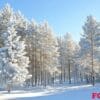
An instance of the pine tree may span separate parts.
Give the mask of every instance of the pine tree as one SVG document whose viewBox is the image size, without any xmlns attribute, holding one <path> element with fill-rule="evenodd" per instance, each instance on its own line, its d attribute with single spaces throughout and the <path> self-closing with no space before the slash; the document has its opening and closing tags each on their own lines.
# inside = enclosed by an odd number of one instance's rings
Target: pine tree
<svg viewBox="0 0 100 100">
<path fill-rule="evenodd" d="M 6 81 L 8 82 L 9 81 L 15 84 L 19 84 L 24 82 L 24 81 L 30 77 L 30 75 L 28 75 L 28 71 L 27 69 L 29 66 L 28 67 L 29 61 L 28 57 L 26 57 L 25 46 L 25 45 L 24 41 L 20 41 L 20 36 L 17 36 L 16 33 L 18 32 L 16 32 L 13 24 L 11 22 L 11 24 L 8 28 L 7 32 L 5 33 L 3 33 L 4 41 L 4 47 L 8 48 L 7 49 L 6 53 L 6 57 L 4 61 L 5 66 L 4 64 L 4 66 L 6 71 L 7 77 Z"/>
<path fill-rule="evenodd" d="M 99 42 L 97 38 L 97 34 L 99 34 L 100 36 L 100 31 L 99 26 L 100 28 L 98 21 L 97 23 L 96 19 L 91 16 L 89 16 L 88 15 L 87 20 L 84 26 L 83 27 L 84 32 L 83 37 L 80 42 L 81 49 L 82 53 L 82 59 L 84 63 L 83 62 L 84 65 L 82 66 L 87 66 L 86 69 L 87 71 L 87 68 L 89 73 L 91 73 L 87 76 L 91 77 L 91 81 L 93 86 L 94 86 L 95 82 L 96 69 L 98 68 L 96 68 L 98 65 L 96 57 L 96 52 L 98 49 L 97 45 L 95 45 L 99 43 Z"/>
<path fill-rule="evenodd" d="M 59 61 L 61 66 L 60 70 L 61 68 L 61 81 L 62 81 L 66 82 L 68 79 L 69 84 L 71 84 L 72 74 L 74 70 L 74 62 L 75 64 L 74 57 L 75 49 L 76 45 L 71 36 L 68 32 L 62 39 L 60 39 L 62 38 L 58 39 L 59 47 L 60 56 L 59 57 Z"/>
<path fill-rule="evenodd" d="M 73 67 L 74 60 L 73 60 L 75 48 L 75 44 L 70 34 L 68 32 L 64 37 L 64 60 L 65 70 L 67 67 L 68 72 L 68 76 L 69 84 L 71 84 L 71 75 L 72 77 L 71 72 L 73 68 L 72 65 Z"/>
</svg>

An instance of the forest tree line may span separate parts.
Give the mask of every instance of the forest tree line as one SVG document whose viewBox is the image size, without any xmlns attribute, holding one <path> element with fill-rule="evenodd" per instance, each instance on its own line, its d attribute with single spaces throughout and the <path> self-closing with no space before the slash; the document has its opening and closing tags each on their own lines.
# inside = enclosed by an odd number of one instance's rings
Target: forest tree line
<svg viewBox="0 0 100 100">
<path fill-rule="evenodd" d="M 0 11 L 0 86 L 2 86 L 10 82 L 11 83 L 15 85 L 20 85 L 18 84 L 24 83 L 24 85 L 31 86 L 43 86 L 66 83 L 67 84 L 75 84 L 79 83 L 86 84 L 91 83 L 89 84 L 95 85 L 96 82 L 100 82 L 100 22 L 96 20 L 93 16 L 87 16 L 87 19 L 84 24 L 82 28 L 83 28 L 83 32 L 81 36 L 80 40 L 78 43 L 74 41 L 70 33 L 66 33 L 65 35 L 61 36 L 57 36 L 47 22 L 38 23 L 33 20 L 29 20 L 19 11 L 15 11 L 11 8 L 9 4 L 6 4 Z"/>
</svg>

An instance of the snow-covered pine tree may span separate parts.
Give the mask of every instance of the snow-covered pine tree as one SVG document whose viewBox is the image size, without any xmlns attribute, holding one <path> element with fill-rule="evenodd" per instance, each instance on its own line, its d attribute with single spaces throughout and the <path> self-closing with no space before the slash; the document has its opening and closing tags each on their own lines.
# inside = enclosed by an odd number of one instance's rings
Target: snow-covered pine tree
<svg viewBox="0 0 100 100">
<path fill-rule="evenodd" d="M 74 56 L 76 45 L 71 36 L 70 33 L 66 33 L 66 34 L 63 38 L 59 37 L 61 38 L 58 38 L 59 48 L 60 55 L 59 58 L 60 68 L 61 66 L 60 71 L 61 69 L 60 83 L 64 82 L 68 80 L 69 83 L 71 83 L 72 75 L 74 69 L 75 72 L 73 63 L 75 63 L 74 58 Z"/>
<path fill-rule="evenodd" d="M 64 60 L 64 51 L 63 53 L 64 49 L 64 45 L 63 44 L 64 42 L 61 36 L 57 38 L 58 43 L 58 47 L 59 57 L 58 56 L 59 66 L 60 73 L 59 77 L 60 75 L 59 80 L 60 84 L 64 83 L 63 82 L 64 76 L 63 78 L 64 74 L 63 76 L 64 72 L 64 62 L 63 64 Z"/>
<path fill-rule="evenodd" d="M 58 61 L 58 55 L 59 57 L 58 48 L 57 39 L 55 38 L 54 33 L 51 28 L 47 22 L 45 22 L 41 24 L 40 27 L 41 39 L 40 41 L 41 45 L 41 49 L 42 63 L 42 74 L 44 85 L 49 84 L 51 81 L 52 79 L 52 83 L 54 83 L 54 79 L 59 72 L 58 67 L 59 66 Z"/>
<path fill-rule="evenodd" d="M 89 17 L 88 15 L 87 20 L 84 26 L 83 25 L 83 29 L 84 31 L 83 36 L 80 42 L 81 51 L 81 55 L 82 63 L 87 72 L 86 75 L 87 79 L 91 81 L 94 86 L 95 82 L 95 76 L 97 72 L 96 72 L 98 69 L 98 65 L 99 67 L 96 55 L 96 50 L 97 52 L 99 48 L 100 47 L 96 45 L 99 43 L 99 39 L 97 39 L 98 35 L 100 38 L 100 26 L 99 24 L 94 17 L 90 16 Z"/>
<path fill-rule="evenodd" d="M 4 65 L 7 75 L 6 82 L 10 82 L 9 81 L 15 84 L 19 84 L 24 82 L 26 79 L 30 78 L 30 74 L 29 76 L 28 73 L 27 67 L 30 67 L 28 66 L 29 64 L 29 60 L 27 56 L 26 58 L 25 45 L 24 41 L 20 41 L 20 36 L 17 36 L 16 33 L 18 32 L 16 32 L 13 24 L 11 22 L 11 24 L 8 28 L 7 32 L 3 33 L 4 42 L 4 46 L 7 50 L 6 51 L 6 58 L 4 60 Z"/>
<path fill-rule="evenodd" d="M 41 69 L 41 65 L 39 64 L 41 64 L 40 60 L 40 56 L 41 44 L 40 39 L 41 41 L 41 35 L 39 31 L 39 27 L 37 23 L 32 20 L 28 26 L 28 33 L 26 39 L 26 49 L 29 57 L 30 63 L 30 67 L 31 65 L 29 72 L 30 70 L 31 75 L 32 73 L 31 83 L 32 87 L 34 84 L 36 87 L 37 83 L 38 85 L 42 83 L 40 83 L 41 77 L 40 79 Z"/>
<path fill-rule="evenodd" d="M 75 65 L 73 65 L 74 61 L 74 53 L 76 44 L 75 43 L 72 38 L 70 33 L 67 33 L 64 37 L 63 50 L 64 54 L 63 58 L 64 56 L 64 63 L 63 61 L 64 65 L 64 69 L 65 67 L 64 72 L 65 70 L 64 74 L 65 74 L 64 76 L 65 78 L 67 74 L 69 83 L 70 84 L 71 84 L 71 80 L 72 74 L 71 75 L 73 67 L 71 67 Z"/>
</svg>

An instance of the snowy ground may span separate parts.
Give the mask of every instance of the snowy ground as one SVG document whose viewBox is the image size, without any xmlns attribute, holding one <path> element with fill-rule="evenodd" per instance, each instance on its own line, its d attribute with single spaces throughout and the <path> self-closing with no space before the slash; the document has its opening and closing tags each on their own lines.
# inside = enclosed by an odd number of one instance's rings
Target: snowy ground
<svg viewBox="0 0 100 100">
<path fill-rule="evenodd" d="M 97 86 L 93 87 L 90 85 L 81 85 L 79 86 L 65 86 L 47 87 L 46 89 L 40 88 L 36 88 L 30 89 L 27 91 L 28 90 L 24 90 L 12 91 L 11 94 L 9 94 L 5 91 L 0 91 L 0 100 L 92 100 L 92 96 L 91 96 L 93 92 L 99 92 L 100 90 L 100 85 L 95 85 Z"/>
</svg>

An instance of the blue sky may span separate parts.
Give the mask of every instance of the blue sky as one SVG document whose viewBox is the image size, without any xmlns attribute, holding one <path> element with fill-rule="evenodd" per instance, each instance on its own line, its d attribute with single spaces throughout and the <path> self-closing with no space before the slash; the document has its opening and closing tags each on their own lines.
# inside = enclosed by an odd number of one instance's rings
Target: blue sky
<svg viewBox="0 0 100 100">
<path fill-rule="evenodd" d="M 45 20 L 47 20 L 50 25 L 51 25 L 53 29 L 56 34 L 61 35 L 65 34 L 66 32 L 70 32 L 72 35 L 74 39 L 74 40 L 78 41 L 80 37 L 80 33 L 82 33 L 82 24 L 83 26 L 87 16 L 91 14 L 91 15 L 95 16 L 98 21 L 100 21 L 100 0 L 0 0 L 0 8 L 1 8 L 7 3 L 9 3 L 14 9 L 15 10 L 20 10 L 26 17 L 30 19 L 32 18 L 36 20 L 37 22 L 41 22 Z"/>
</svg>

